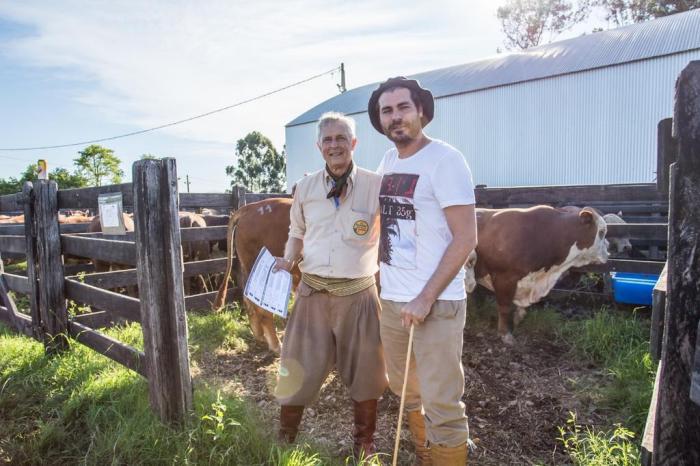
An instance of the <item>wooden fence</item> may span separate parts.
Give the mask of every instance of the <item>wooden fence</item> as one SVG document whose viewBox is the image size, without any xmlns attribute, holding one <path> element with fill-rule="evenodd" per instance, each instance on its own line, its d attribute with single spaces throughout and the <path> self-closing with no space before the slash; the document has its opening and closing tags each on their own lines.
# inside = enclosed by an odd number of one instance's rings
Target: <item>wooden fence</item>
<svg viewBox="0 0 700 466">
<path fill-rule="evenodd" d="M 670 202 L 669 215 L 669 234 L 667 275 L 657 286 L 652 330 L 663 321 L 663 338 L 661 343 L 651 342 L 661 348 L 659 365 L 643 443 L 644 452 L 643 463 L 655 465 L 700 465 L 700 341 L 697 336 L 700 329 L 700 201 L 700 61 L 693 61 L 685 68 L 677 80 L 673 123 L 666 123 L 666 128 L 673 127 L 673 134 L 659 137 L 667 147 L 667 160 L 672 162 L 668 186 Z"/>
<path fill-rule="evenodd" d="M 184 296 L 183 279 L 191 276 L 224 271 L 226 258 L 182 263 L 180 244 L 193 241 L 225 239 L 227 227 L 179 228 L 177 210 L 206 207 L 231 211 L 245 204 L 271 197 L 290 197 L 278 194 L 253 194 L 236 187 L 231 194 L 178 194 L 174 159 L 136 161 L 133 167 L 133 183 L 93 188 L 58 190 L 52 181 L 27 182 L 20 193 L 0 197 L 0 211 L 24 211 L 25 225 L 0 225 L 0 254 L 24 255 L 27 259 L 27 276 L 4 272 L 0 261 L 0 320 L 26 335 L 42 341 L 50 354 L 67 348 L 67 338 L 72 338 L 148 378 L 151 406 L 165 422 L 182 423 L 193 405 L 186 336 L 186 310 L 208 306 L 217 292 Z M 657 184 L 495 188 L 477 187 L 476 194 L 477 206 L 498 208 L 539 204 L 593 206 L 605 213 L 622 211 L 628 224 L 608 225 L 609 235 L 629 235 L 632 241 L 647 246 L 651 260 L 610 260 L 608 264 L 588 267 L 583 271 L 661 272 L 665 262 L 661 259 L 668 243 L 668 289 L 660 280 L 654 303 L 667 302 L 655 306 L 652 330 L 652 348 L 662 348 L 655 400 L 656 423 L 652 420 L 653 441 L 645 457 L 657 464 L 700 464 L 675 462 L 682 454 L 698 460 L 700 412 L 689 396 L 700 403 L 700 347 L 697 343 L 700 271 L 697 247 L 700 234 L 700 169 L 700 109 L 700 66 L 696 61 L 683 72 L 677 91 L 674 138 L 671 119 L 659 122 Z M 120 237 L 88 232 L 83 225 L 59 225 L 58 209 L 95 209 L 99 194 L 121 192 L 124 206 L 134 210 L 135 231 Z M 139 321 L 144 333 L 144 352 L 113 339 L 97 329 L 113 321 Z M 123 264 L 129 269 L 77 275 L 75 267 L 63 265 L 64 254 Z M 89 305 L 95 312 L 69 317 L 65 299 Z M 8 292 L 24 293 L 29 296 L 30 315 L 21 313 Z M 140 300 L 108 289 L 138 285 Z M 663 346 L 654 333 L 663 335 Z M 240 290 L 232 289 L 231 293 L 240 297 Z"/>
</svg>

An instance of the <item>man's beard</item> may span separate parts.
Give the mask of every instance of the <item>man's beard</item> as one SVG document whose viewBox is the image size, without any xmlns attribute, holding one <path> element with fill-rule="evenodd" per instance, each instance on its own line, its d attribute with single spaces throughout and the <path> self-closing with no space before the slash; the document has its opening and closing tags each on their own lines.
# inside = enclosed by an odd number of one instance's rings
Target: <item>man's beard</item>
<svg viewBox="0 0 700 466">
<path fill-rule="evenodd" d="M 408 130 L 408 128 L 404 125 L 403 131 L 398 135 L 394 135 L 393 130 L 399 125 L 391 125 L 385 132 L 386 136 L 397 146 L 405 146 L 409 144 L 416 139 L 411 136 Z"/>
</svg>

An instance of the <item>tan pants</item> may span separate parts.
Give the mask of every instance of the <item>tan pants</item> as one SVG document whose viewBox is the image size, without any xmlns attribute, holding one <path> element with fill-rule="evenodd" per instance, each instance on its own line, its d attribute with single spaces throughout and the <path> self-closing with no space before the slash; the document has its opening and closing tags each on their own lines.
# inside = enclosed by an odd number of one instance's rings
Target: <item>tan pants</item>
<svg viewBox="0 0 700 466">
<path fill-rule="evenodd" d="M 281 405 L 309 405 L 316 400 L 322 385 L 332 368 L 336 367 L 352 399 L 359 402 L 379 398 L 387 386 L 386 370 L 379 332 L 379 322 L 380 306 L 375 285 L 349 296 L 341 297 L 315 291 L 302 281 L 298 290 L 297 298 L 286 329 L 282 347 L 280 366 L 275 395 Z"/>
<path fill-rule="evenodd" d="M 464 373 L 461 359 L 463 343 L 463 333 L 466 317 L 466 300 L 454 301 L 438 300 L 433 306 L 430 313 L 423 323 L 415 327 L 412 356 L 410 361 L 405 403 L 406 411 L 423 410 L 426 427 L 426 437 L 430 443 L 450 447 L 454 447 L 464 443 L 470 438 L 464 404 L 461 400 L 464 393 Z M 409 329 L 402 326 L 400 315 L 400 310 L 405 303 L 381 300 L 382 305 L 381 326 L 381 337 L 384 348 L 388 372 L 390 389 L 396 394 L 400 396 L 402 389 L 409 335 Z"/>
</svg>

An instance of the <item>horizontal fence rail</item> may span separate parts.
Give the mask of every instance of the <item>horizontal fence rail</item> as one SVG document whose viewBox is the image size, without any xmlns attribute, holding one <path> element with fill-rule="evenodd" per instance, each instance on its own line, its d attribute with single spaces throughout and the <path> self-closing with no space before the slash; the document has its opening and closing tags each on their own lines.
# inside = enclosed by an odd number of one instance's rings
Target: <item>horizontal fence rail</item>
<svg viewBox="0 0 700 466">
<path fill-rule="evenodd" d="M 104 310 L 130 321 L 137 322 L 141 322 L 140 309 L 140 303 L 139 299 L 127 296 L 99 288 L 70 279 L 65 279 L 65 294 L 68 299 Z"/>
<path fill-rule="evenodd" d="M 124 207 L 133 207 L 133 188 L 131 183 L 124 183 L 115 185 L 87 188 L 82 188 L 59 190 L 58 195 L 58 209 L 96 209 L 98 205 L 98 198 L 100 194 L 118 193 L 122 193 L 122 202 Z"/>
<path fill-rule="evenodd" d="M 61 235 L 61 246 L 64 254 L 93 259 L 117 264 L 132 265 L 136 265 L 136 252 L 135 243 L 131 242 L 84 237 L 73 235 Z"/>
<path fill-rule="evenodd" d="M 655 201 L 663 203 L 668 201 L 663 194 L 658 191 L 655 183 L 645 183 L 643 184 L 594 185 L 568 186 L 543 186 L 496 188 L 476 188 L 475 193 L 477 207 L 489 205 L 494 206 L 506 206 L 516 204 L 546 204 L 555 206 L 576 205 L 598 202 L 617 202 L 633 200 L 638 201 Z"/>
<path fill-rule="evenodd" d="M 87 232 L 90 223 L 76 223 L 74 224 L 59 224 L 59 231 L 62 233 L 82 233 Z M 23 224 L 0 224 L 0 235 L 24 235 L 25 228 Z"/>
<path fill-rule="evenodd" d="M 68 332 L 71 337 L 99 353 L 132 370 L 147 378 L 145 358 L 144 353 L 134 348 L 73 320 L 68 322 Z"/>
<path fill-rule="evenodd" d="M 8 235 L 4 236 L 0 236 L 0 253 L 5 252 L 9 253 L 22 254 L 26 254 L 26 240 L 24 236 L 14 235 Z"/>
</svg>

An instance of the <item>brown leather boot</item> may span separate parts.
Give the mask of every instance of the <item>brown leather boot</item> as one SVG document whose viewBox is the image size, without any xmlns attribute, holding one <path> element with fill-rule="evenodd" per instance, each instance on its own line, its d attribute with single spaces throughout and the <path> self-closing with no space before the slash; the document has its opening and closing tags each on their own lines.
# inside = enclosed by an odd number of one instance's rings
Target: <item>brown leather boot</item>
<svg viewBox="0 0 700 466">
<path fill-rule="evenodd" d="M 353 455 L 356 459 L 367 458 L 376 453 L 376 449 L 373 436 L 376 428 L 377 408 L 377 399 L 358 402 L 353 399 L 354 409 L 354 420 L 355 424 L 354 433 L 354 438 Z"/>
<path fill-rule="evenodd" d="M 467 465 L 467 444 L 465 443 L 455 447 L 446 447 L 435 444 L 431 444 L 431 453 L 433 464 L 435 466 L 463 466 Z"/>
<path fill-rule="evenodd" d="M 284 443 L 293 443 L 295 440 L 298 433 L 300 423 L 303 414 L 304 406 L 282 405 L 280 411 L 280 428 L 278 434 L 278 441 Z"/>
<path fill-rule="evenodd" d="M 420 410 L 406 412 L 409 430 L 411 433 L 414 445 L 416 458 L 412 466 L 432 466 L 433 464 L 431 456 L 431 451 L 430 447 L 426 446 L 425 420 Z"/>
</svg>

